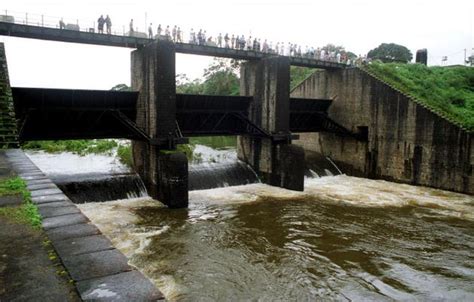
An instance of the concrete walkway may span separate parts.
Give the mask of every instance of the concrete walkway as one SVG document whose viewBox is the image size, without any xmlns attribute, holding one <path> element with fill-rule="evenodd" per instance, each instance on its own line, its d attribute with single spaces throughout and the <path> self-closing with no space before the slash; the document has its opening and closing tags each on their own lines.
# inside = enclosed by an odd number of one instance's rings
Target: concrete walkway
<svg viewBox="0 0 474 302">
<path fill-rule="evenodd" d="M 32 197 L 33 203 L 37 205 L 43 220 L 42 226 L 66 270 L 73 281 L 80 296 L 85 301 L 155 301 L 163 299 L 163 295 L 146 277 L 129 265 L 126 257 L 113 247 L 109 239 L 102 235 L 98 229 L 90 222 L 62 191 L 37 168 L 21 150 L 0 151 L 0 159 L 3 163 L 5 173 L 15 172 L 26 181 Z M 41 285 L 42 271 L 47 271 L 48 265 L 47 261 L 41 263 L 44 267 L 26 264 L 23 266 L 15 263 L 27 260 L 20 257 L 14 259 L 18 249 L 26 255 L 33 253 L 39 253 L 41 249 L 41 232 L 34 237 L 34 234 L 18 233 L 16 238 L 8 237 L 8 233 L 0 232 L 0 252 L 4 249 L 1 240 L 11 240 L 11 245 L 6 251 L 11 250 L 12 256 L 7 256 L 5 261 L 7 266 L 23 268 L 16 275 L 30 279 L 29 283 L 23 282 L 19 283 L 32 284 L 37 282 L 44 292 L 51 292 L 51 288 L 61 290 L 61 284 Z M 12 299 L 5 299 L 9 301 L 19 298 L 19 301 L 29 301 L 28 297 L 22 299 L 18 291 L 14 290 L 16 283 L 10 283 L 5 285 Z M 62 297 L 62 301 L 74 301 L 75 297 L 71 296 L 70 291 L 65 287 L 66 291 L 62 290 L 58 295 Z M 21 246 L 22 238 L 31 237 L 30 245 Z M 4 279 L 13 280 L 7 273 L 12 271 L 6 271 Z M 57 301 L 52 297 L 46 297 L 44 301 Z M 53 266 L 48 258 L 49 268 Z M 40 299 L 34 299 L 30 301 L 43 301 Z M 26 271 L 34 269 L 34 273 Z M 0 301 L 3 301 L 0 294 Z"/>
<path fill-rule="evenodd" d="M 0 301 L 81 301 L 75 288 L 69 281 L 68 275 L 63 273 L 64 269 L 59 261 L 50 260 L 49 255 L 52 248 L 47 243 L 47 238 L 43 230 L 35 230 L 31 226 L 18 223 L 6 217 L 0 216 Z M 0 154 L 0 180 L 11 177 L 16 176 L 2 151 Z M 18 207 L 22 202 L 22 196 L 0 196 L 0 207 Z"/>
</svg>

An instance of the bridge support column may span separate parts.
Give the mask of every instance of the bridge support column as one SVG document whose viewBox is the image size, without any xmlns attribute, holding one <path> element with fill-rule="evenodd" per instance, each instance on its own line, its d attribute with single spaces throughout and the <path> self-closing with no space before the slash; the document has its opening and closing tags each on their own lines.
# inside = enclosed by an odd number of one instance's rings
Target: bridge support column
<svg viewBox="0 0 474 302">
<path fill-rule="evenodd" d="M 238 158 L 252 166 L 257 172 L 263 181 L 268 184 L 288 189 L 302 191 L 304 190 L 304 172 L 305 166 L 304 151 L 301 147 L 291 144 L 291 134 L 289 130 L 289 122 L 290 118 L 289 111 L 290 99 L 289 94 L 290 72 L 290 63 L 288 58 L 280 57 L 269 57 L 256 62 L 247 62 L 241 66 L 240 95 L 253 96 L 253 101 L 250 106 L 249 115 L 249 120 L 270 135 L 269 137 L 243 136 L 238 137 Z"/>
<path fill-rule="evenodd" d="M 185 154 L 176 151 L 174 136 L 176 128 L 176 95 L 175 72 L 175 47 L 173 43 L 160 40 L 132 52 L 131 59 L 132 83 L 132 89 L 139 92 L 136 121 L 137 126 L 146 132 L 151 139 L 151 142 L 137 141 L 132 141 L 132 150 L 135 169 L 142 179 L 151 197 L 160 201 L 172 208 L 188 207 L 188 163 Z"/>
</svg>

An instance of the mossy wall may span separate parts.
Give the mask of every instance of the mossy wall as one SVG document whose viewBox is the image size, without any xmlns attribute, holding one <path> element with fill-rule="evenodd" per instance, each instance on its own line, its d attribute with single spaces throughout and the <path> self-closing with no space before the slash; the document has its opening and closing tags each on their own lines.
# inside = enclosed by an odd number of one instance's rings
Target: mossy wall
<svg viewBox="0 0 474 302">
<path fill-rule="evenodd" d="M 14 148 L 18 147 L 18 143 L 17 128 L 14 109 L 11 88 L 10 86 L 8 72 L 6 56 L 4 45 L 3 43 L 0 43 L 0 149 L 5 148 Z"/>
</svg>

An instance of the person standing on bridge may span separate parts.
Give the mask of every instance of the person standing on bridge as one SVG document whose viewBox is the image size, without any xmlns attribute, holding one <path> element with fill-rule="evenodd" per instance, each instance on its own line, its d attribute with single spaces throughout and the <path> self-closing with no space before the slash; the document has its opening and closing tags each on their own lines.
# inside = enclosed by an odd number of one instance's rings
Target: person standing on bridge
<svg viewBox="0 0 474 302">
<path fill-rule="evenodd" d="M 235 34 L 232 34 L 231 41 L 231 48 L 234 49 L 235 45 L 236 39 L 234 35 Z"/>
<path fill-rule="evenodd" d="M 167 40 L 170 40 L 171 39 L 169 26 L 168 24 L 165 30 L 165 35 Z"/>
<path fill-rule="evenodd" d="M 177 26 L 175 25 L 172 30 L 172 34 L 173 42 L 176 42 L 177 40 Z"/>
<path fill-rule="evenodd" d="M 222 47 L 222 35 L 220 32 L 217 38 L 217 45 L 218 47 Z"/>
<path fill-rule="evenodd" d="M 107 15 L 105 21 L 107 34 L 111 34 L 111 31 L 112 23 L 110 18 L 109 15 Z"/>
<path fill-rule="evenodd" d="M 244 50 L 246 45 L 246 41 L 244 35 L 241 35 L 240 42 L 240 49 L 243 50 Z"/>
<path fill-rule="evenodd" d="M 98 33 L 99 33 L 103 34 L 103 30 L 105 22 L 105 20 L 103 16 L 104 15 L 101 15 L 98 20 Z"/>
<path fill-rule="evenodd" d="M 129 24 L 129 34 L 131 37 L 134 33 L 134 27 L 133 20 L 132 18 Z"/>
<path fill-rule="evenodd" d="M 227 32 L 224 38 L 225 44 L 225 48 L 229 48 L 229 41 L 230 39 L 228 34 Z"/>
<path fill-rule="evenodd" d="M 189 42 L 192 44 L 196 44 L 196 36 L 193 28 L 191 28 L 190 33 Z"/>
<path fill-rule="evenodd" d="M 162 33 L 162 29 L 161 24 L 159 24 L 157 30 L 158 40 L 160 38 Z"/>
<path fill-rule="evenodd" d="M 148 28 L 148 33 L 149 39 L 153 39 L 153 33 L 152 24 L 151 22 Z"/>
<path fill-rule="evenodd" d="M 63 18 L 61 18 L 59 22 L 59 27 L 62 31 L 63 28 L 64 30 L 66 26 L 63 20 Z"/>
<path fill-rule="evenodd" d="M 180 27 L 178 27 L 177 32 L 177 42 L 182 43 L 183 43 L 183 33 Z"/>
</svg>

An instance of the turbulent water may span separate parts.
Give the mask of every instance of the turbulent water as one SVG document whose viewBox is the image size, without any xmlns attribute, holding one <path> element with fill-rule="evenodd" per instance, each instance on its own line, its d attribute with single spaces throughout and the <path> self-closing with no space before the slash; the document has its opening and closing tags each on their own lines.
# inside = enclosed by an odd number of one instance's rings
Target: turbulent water
<svg viewBox="0 0 474 302">
<path fill-rule="evenodd" d="M 152 279 L 170 301 L 217 301 L 240 300 L 283 301 L 344 300 L 427 300 L 474 301 L 474 200 L 471 196 L 427 188 L 337 175 L 305 179 L 305 192 L 294 192 L 258 183 L 247 185 L 190 192 L 190 209 L 171 210 L 152 200 L 145 198 L 82 204 L 78 206 L 129 259 L 130 263 Z M 44 172 L 55 175 L 67 169 L 69 173 L 92 173 L 94 164 L 73 166 L 76 159 L 58 164 L 53 157 L 42 154 L 29 154 Z M 235 152 L 228 151 L 216 152 L 200 147 L 201 159 L 204 166 L 210 166 L 217 161 L 228 165 L 235 161 Z M 322 158 L 307 174 L 312 176 L 331 175 L 336 172 L 331 163 Z M 115 162 L 102 160 L 96 162 L 102 172 L 125 172 Z"/>
<path fill-rule="evenodd" d="M 139 199 L 80 205 L 81 209 L 129 258 L 131 262 L 154 281 L 170 300 L 260 300 L 264 301 L 329 299 L 334 300 L 442 300 L 465 301 L 474 299 L 474 204 L 470 196 L 425 188 L 342 176 L 307 179 L 305 193 L 297 193 L 260 184 L 190 192 L 190 209 L 170 210 L 150 200 Z"/>
</svg>

